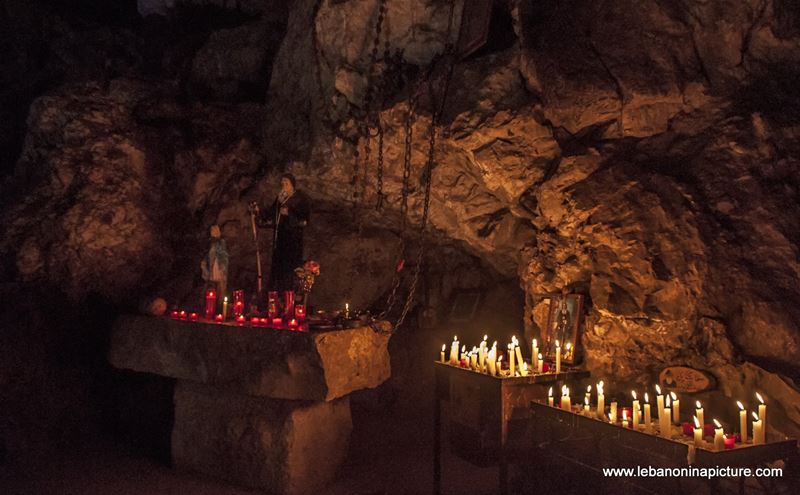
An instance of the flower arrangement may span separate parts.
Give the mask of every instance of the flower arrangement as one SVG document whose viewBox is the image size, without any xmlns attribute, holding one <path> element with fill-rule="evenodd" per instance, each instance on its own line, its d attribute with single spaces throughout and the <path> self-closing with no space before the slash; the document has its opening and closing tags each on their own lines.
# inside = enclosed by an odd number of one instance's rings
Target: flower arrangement
<svg viewBox="0 0 800 495">
<path fill-rule="evenodd" d="M 295 268 L 294 272 L 298 279 L 297 284 L 298 292 L 305 294 L 310 293 L 315 281 L 316 276 L 320 275 L 320 264 L 313 260 L 308 260 L 300 267 Z"/>
</svg>

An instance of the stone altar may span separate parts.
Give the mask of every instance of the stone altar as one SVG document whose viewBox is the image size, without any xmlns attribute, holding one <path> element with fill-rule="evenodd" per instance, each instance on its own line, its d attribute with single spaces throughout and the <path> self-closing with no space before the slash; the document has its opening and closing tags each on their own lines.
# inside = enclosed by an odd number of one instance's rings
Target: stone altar
<svg viewBox="0 0 800 495">
<path fill-rule="evenodd" d="M 177 379 L 174 395 L 175 419 L 172 434 L 172 459 L 175 467 L 194 471 L 277 494 L 297 494 L 312 493 L 331 481 L 346 456 L 351 428 L 349 394 L 357 390 L 376 387 L 391 376 L 387 343 L 391 335 L 388 324 L 380 324 L 377 330 L 367 327 L 321 332 L 304 332 L 139 316 L 124 316 L 117 320 L 112 333 L 109 362 L 117 368 L 156 374 Z"/>
</svg>

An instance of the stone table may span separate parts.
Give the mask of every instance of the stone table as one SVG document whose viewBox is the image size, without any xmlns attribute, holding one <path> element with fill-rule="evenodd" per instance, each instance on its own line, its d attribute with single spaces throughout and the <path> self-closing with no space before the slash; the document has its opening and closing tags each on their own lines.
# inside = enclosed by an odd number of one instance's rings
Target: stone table
<svg viewBox="0 0 800 495">
<path fill-rule="evenodd" d="M 349 394 L 357 390 L 376 387 L 390 377 L 390 365 L 387 347 L 390 334 L 388 324 L 378 325 L 378 330 L 368 327 L 320 332 L 304 332 L 137 316 L 123 316 L 114 324 L 108 361 L 117 368 L 156 374 L 177 379 L 174 395 L 175 419 L 172 434 L 172 459 L 175 466 L 280 494 L 312 493 L 331 481 L 346 455 L 351 429 Z"/>
</svg>

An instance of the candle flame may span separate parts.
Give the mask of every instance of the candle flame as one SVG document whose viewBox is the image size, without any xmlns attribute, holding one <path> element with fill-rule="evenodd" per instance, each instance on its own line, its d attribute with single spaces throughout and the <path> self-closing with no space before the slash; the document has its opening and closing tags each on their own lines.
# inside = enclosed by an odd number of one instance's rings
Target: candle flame
<svg viewBox="0 0 800 495">
<path fill-rule="evenodd" d="M 224 302 L 228 302 L 228 298 L 226 295 L 223 299 Z"/>
<path fill-rule="evenodd" d="M 541 360 L 543 359 L 543 357 L 541 353 L 538 354 L 538 359 Z"/>
<path fill-rule="evenodd" d="M 497 341 L 494 341 L 493 344 L 493 346 L 491 347 L 496 348 L 497 346 Z"/>
<path fill-rule="evenodd" d="M 553 387 L 551 386 L 548 391 L 548 397 L 552 397 L 553 395 Z"/>
<path fill-rule="evenodd" d="M 501 355 L 498 359 L 498 363 L 500 363 L 502 360 L 503 356 Z"/>
<path fill-rule="evenodd" d="M 604 384 L 602 380 L 601 381 L 597 383 L 596 388 L 598 395 L 603 395 L 604 391 Z"/>
<path fill-rule="evenodd" d="M 715 424 L 717 428 L 722 428 L 722 426 L 720 422 L 716 419 L 713 419 L 713 423 Z"/>
<path fill-rule="evenodd" d="M 671 396 L 673 401 L 676 401 L 677 399 L 677 394 L 676 396 L 675 392 L 670 392 L 670 396 Z"/>
<path fill-rule="evenodd" d="M 527 363 L 523 361 L 523 365 L 522 367 L 524 371 L 527 371 L 528 367 L 527 369 Z"/>
<path fill-rule="evenodd" d="M 631 392 L 634 400 L 637 400 L 637 395 L 635 391 L 633 391 Z"/>
<path fill-rule="evenodd" d="M 743 411 L 745 409 L 743 405 L 740 401 L 737 401 L 737 406 L 738 404 L 739 409 Z"/>
<path fill-rule="evenodd" d="M 622 415 L 623 421 L 627 421 L 627 409 L 623 409 L 622 411 Z"/>
<path fill-rule="evenodd" d="M 760 419 L 758 415 L 754 410 L 752 413 L 752 415 L 756 421 L 760 421 Z"/>
<path fill-rule="evenodd" d="M 534 338 L 532 341 L 533 347 L 537 347 L 537 339 Z"/>
<path fill-rule="evenodd" d="M 483 342 L 487 341 L 488 337 L 488 335 L 484 335 L 483 341 L 485 341 Z"/>
<path fill-rule="evenodd" d="M 587 388 L 587 393 L 590 393 L 592 388 L 592 387 L 590 384 Z"/>
<path fill-rule="evenodd" d="M 662 394 L 660 386 L 657 384 L 656 383 L 655 387 L 657 394 L 660 395 Z"/>
<path fill-rule="evenodd" d="M 567 342 L 566 345 L 566 349 L 568 352 L 570 348 L 571 349 L 572 344 L 569 342 Z"/>
<path fill-rule="evenodd" d="M 517 344 L 518 340 L 515 335 L 513 336 L 512 337 L 512 342 L 515 346 Z"/>
<path fill-rule="evenodd" d="M 649 403 L 649 399 L 647 391 L 644 395 L 644 399 L 645 403 Z"/>
<path fill-rule="evenodd" d="M 589 398 L 587 397 L 585 397 L 585 405 L 587 405 L 588 407 L 589 403 Z"/>
<path fill-rule="evenodd" d="M 665 409 L 666 408 L 670 408 L 671 406 L 671 400 L 669 396 L 667 396 L 666 401 Z"/>
<path fill-rule="evenodd" d="M 466 352 L 466 346 L 464 345 L 462 345 L 461 351 L 462 353 Z"/>
<path fill-rule="evenodd" d="M 698 409 L 702 409 L 702 406 L 699 400 L 697 401 L 696 402 L 696 408 Z"/>
<path fill-rule="evenodd" d="M 560 346 L 559 340 L 556 340 L 555 344 L 558 349 Z"/>
<path fill-rule="evenodd" d="M 698 430 L 700 428 L 700 424 L 698 419 L 697 416 L 693 416 L 694 424 L 695 422 L 695 426 Z"/>
<path fill-rule="evenodd" d="M 443 353 L 446 349 L 446 345 L 444 343 L 442 346 L 442 351 Z"/>
<path fill-rule="evenodd" d="M 457 335 L 454 335 L 454 339 L 453 340 L 454 342 L 458 342 Z"/>
<path fill-rule="evenodd" d="M 756 391 L 756 396 L 760 403 L 763 404 L 764 404 L 764 401 L 761 395 L 757 392 Z"/>
<path fill-rule="evenodd" d="M 568 395 L 568 389 L 566 385 L 563 385 L 561 391 L 562 389 L 562 395 L 564 396 Z"/>
</svg>

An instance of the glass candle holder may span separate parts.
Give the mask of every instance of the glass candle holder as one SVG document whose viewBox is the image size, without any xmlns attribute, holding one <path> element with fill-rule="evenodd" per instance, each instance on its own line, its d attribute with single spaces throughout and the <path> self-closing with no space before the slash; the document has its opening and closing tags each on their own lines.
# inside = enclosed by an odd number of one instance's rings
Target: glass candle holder
<svg viewBox="0 0 800 495">
<path fill-rule="evenodd" d="M 278 291 L 269 291 L 267 301 L 267 314 L 268 318 L 274 318 L 278 316 Z"/>
<path fill-rule="evenodd" d="M 284 291 L 284 316 L 289 319 L 294 318 L 295 300 L 295 295 L 294 291 Z"/>
<path fill-rule="evenodd" d="M 234 290 L 233 293 L 233 314 L 235 319 L 244 314 L 244 307 L 245 303 L 244 298 L 244 290 Z"/>
<path fill-rule="evenodd" d="M 216 291 L 213 289 L 207 289 L 205 295 L 205 307 L 204 316 L 206 320 L 211 320 L 215 314 L 217 295 Z"/>
<path fill-rule="evenodd" d="M 305 305 L 301 304 L 296 304 L 295 307 L 295 315 L 296 319 L 300 322 L 304 322 L 306 317 L 306 312 Z"/>
</svg>

